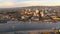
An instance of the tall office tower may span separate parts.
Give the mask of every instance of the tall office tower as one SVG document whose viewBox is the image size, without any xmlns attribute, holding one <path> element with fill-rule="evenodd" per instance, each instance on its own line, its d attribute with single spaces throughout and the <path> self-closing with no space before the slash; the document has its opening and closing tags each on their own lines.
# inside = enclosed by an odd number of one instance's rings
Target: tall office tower
<svg viewBox="0 0 60 34">
<path fill-rule="evenodd" d="M 41 17 L 44 17 L 44 12 L 42 11 L 41 13 L 40 11 Z"/>
<path fill-rule="evenodd" d="M 40 16 L 37 14 L 39 13 L 39 9 L 36 8 L 35 12 L 36 16 Z"/>
<path fill-rule="evenodd" d="M 42 20 L 44 16 L 44 9 L 40 9 L 42 10 L 39 10 L 39 20 Z"/>
<path fill-rule="evenodd" d="M 56 10 L 53 10 L 53 14 L 57 16 L 57 14 Z"/>
<path fill-rule="evenodd" d="M 39 14 L 39 22 L 42 18 L 40 12 L 40 10 L 38 14 Z"/>
</svg>

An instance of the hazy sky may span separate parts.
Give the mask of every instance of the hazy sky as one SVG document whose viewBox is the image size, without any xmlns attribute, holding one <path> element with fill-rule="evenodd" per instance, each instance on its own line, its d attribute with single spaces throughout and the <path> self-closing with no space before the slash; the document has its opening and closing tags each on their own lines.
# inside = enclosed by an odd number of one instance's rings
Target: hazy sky
<svg viewBox="0 0 60 34">
<path fill-rule="evenodd" d="M 3 7 L 19 7 L 32 6 L 60 6 L 60 0 L 0 0 L 0 8 Z"/>
</svg>

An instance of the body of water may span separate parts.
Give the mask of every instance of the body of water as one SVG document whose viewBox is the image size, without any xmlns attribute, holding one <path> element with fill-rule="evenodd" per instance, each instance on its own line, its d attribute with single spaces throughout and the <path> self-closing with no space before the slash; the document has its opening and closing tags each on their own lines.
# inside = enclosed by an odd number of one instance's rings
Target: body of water
<svg viewBox="0 0 60 34">
<path fill-rule="evenodd" d="M 48 29 L 52 29 L 53 28 L 60 29 L 60 22 L 54 23 L 44 23 L 40 22 L 42 23 L 38 22 L 40 23 L 34 22 L 29 23 L 31 22 L 25 22 L 13 21 L 8 21 L 8 22 L 4 24 L 0 24 L 0 32 L 8 32 L 15 31 L 19 31 L 32 30 L 41 30 L 45 29 L 43 30 Z"/>
</svg>

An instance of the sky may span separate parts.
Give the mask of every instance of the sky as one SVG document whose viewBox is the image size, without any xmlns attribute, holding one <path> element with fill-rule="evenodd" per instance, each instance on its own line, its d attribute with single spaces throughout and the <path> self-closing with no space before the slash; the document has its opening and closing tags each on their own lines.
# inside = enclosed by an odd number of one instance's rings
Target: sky
<svg viewBox="0 0 60 34">
<path fill-rule="evenodd" d="M 9 7 L 20 7 L 33 6 L 60 6 L 60 0 L 0 0 L 0 8 Z"/>
</svg>

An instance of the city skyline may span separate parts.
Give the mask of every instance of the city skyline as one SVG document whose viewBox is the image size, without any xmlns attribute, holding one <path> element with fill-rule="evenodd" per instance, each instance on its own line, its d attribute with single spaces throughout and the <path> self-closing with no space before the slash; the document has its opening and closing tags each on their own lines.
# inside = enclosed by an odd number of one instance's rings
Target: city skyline
<svg viewBox="0 0 60 34">
<path fill-rule="evenodd" d="M 20 7 L 33 6 L 60 6 L 60 0 L 0 0 L 0 8 L 13 7 Z"/>
</svg>

